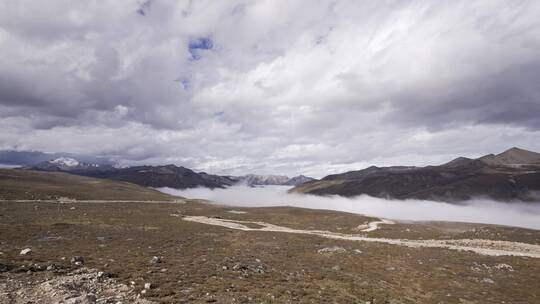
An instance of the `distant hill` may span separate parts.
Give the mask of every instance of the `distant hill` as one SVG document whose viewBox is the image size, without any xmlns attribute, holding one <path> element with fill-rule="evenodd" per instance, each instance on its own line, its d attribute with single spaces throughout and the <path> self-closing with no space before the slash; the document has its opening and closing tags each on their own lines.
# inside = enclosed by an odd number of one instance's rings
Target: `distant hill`
<svg viewBox="0 0 540 304">
<path fill-rule="evenodd" d="M 476 159 L 460 157 L 440 166 L 414 167 L 397 166 L 393 167 L 377 167 L 373 166 L 362 170 L 351 171 L 340 174 L 329 175 L 320 180 L 307 183 L 290 190 L 296 192 L 323 195 L 355 196 L 365 194 L 376 197 L 402 199 L 425 199 L 452 202 L 462 201 L 477 197 L 486 197 L 503 201 L 521 200 L 526 201 L 540 201 L 540 154 L 517 148 L 513 148 L 497 155 L 489 155 Z"/>
<path fill-rule="evenodd" d="M 17 200 L 22 199 L 56 199 L 62 197 L 74 199 L 89 200 L 162 200 L 171 201 L 177 198 L 158 191 L 136 185 L 131 183 L 78 176 L 60 172 L 48 172 L 28 170 L 10 169 L 0 169 L 0 200 L 11 199 Z"/>
<path fill-rule="evenodd" d="M 81 162 L 73 158 L 65 157 L 58 158 L 44 161 L 34 165 L 24 167 L 24 169 L 31 170 L 62 172 L 78 175 L 124 181 L 148 187 L 168 187 L 178 189 L 201 187 L 212 188 L 222 188 L 239 183 L 246 184 L 250 186 L 265 185 L 288 185 L 295 186 L 315 179 L 301 175 L 291 178 L 286 176 L 274 175 L 256 175 L 252 174 L 238 177 L 234 176 L 226 176 L 214 175 L 203 172 L 196 172 L 187 168 L 170 164 L 162 166 L 138 166 L 123 168 L 117 168 L 113 166 L 87 163 Z"/>
</svg>

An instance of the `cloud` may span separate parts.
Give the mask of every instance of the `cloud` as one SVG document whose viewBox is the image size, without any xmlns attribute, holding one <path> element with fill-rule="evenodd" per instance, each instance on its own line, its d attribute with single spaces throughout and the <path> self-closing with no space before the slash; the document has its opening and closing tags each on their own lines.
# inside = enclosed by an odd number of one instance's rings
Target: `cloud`
<svg viewBox="0 0 540 304">
<path fill-rule="evenodd" d="M 415 200 L 389 200 L 370 197 L 365 195 L 352 198 L 346 198 L 337 196 L 327 197 L 287 193 L 287 188 L 283 186 L 258 188 L 239 186 L 234 186 L 226 189 L 215 189 L 199 188 L 180 190 L 169 188 L 157 189 L 163 192 L 188 198 L 206 199 L 214 202 L 232 206 L 251 207 L 288 206 L 317 209 L 336 210 L 392 219 L 422 221 L 453 221 L 505 225 L 536 229 L 540 231 L 540 223 L 537 219 L 540 215 L 540 205 L 521 203 L 503 203 L 486 200 L 472 200 L 462 205 L 456 205 L 439 202 Z"/>
<path fill-rule="evenodd" d="M 294 1 L 285 6 L 278 1 L 117 1 L 85 2 L 57 0 L 44 3 L 32 1 L 5 1 L 0 5 L 0 148 L 74 152 L 86 151 L 110 157 L 125 164 L 172 162 L 216 173 L 275 173 L 293 175 L 304 173 L 319 176 L 338 170 L 356 169 L 372 164 L 426 164 L 447 161 L 459 155 L 470 156 L 499 152 L 511 146 L 540 150 L 539 136 L 540 93 L 535 81 L 540 75 L 540 3 L 536 1 L 442 2 L 425 1 L 377 2 Z"/>
</svg>

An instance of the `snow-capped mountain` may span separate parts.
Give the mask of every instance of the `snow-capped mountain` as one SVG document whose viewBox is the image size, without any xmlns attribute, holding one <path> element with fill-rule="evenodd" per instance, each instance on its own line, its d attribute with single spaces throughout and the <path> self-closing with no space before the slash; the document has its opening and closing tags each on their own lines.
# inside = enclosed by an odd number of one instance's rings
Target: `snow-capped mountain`
<svg viewBox="0 0 540 304">
<path fill-rule="evenodd" d="M 286 183 L 289 179 L 287 176 L 273 175 L 262 175 L 248 174 L 250 175 L 245 175 L 240 178 L 241 182 L 251 186 L 256 185 L 282 185 Z"/>
<path fill-rule="evenodd" d="M 113 167 L 109 165 L 103 165 L 91 163 L 85 163 L 73 158 L 67 157 L 59 157 L 54 159 L 48 160 L 26 168 L 28 169 L 48 171 L 69 171 L 67 172 L 76 171 L 86 171 L 105 170 L 109 170 Z"/>
<path fill-rule="evenodd" d="M 316 179 L 302 175 L 299 175 L 291 178 L 285 183 L 285 185 L 296 186 L 298 186 L 314 180 Z"/>
<path fill-rule="evenodd" d="M 250 186 L 263 185 L 286 185 L 297 186 L 315 179 L 308 177 L 302 175 L 291 178 L 286 176 L 278 175 L 260 175 L 251 174 L 239 177 L 238 178 L 239 182 L 246 184 Z"/>
<path fill-rule="evenodd" d="M 79 165 L 80 163 L 79 161 L 73 158 L 63 157 L 59 157 L 61 158 L 58 158 L 51 160 L 48 161 L 49 163 L 54 164 L 61 166 L 68 167 L 75 167 Z"/>
</svg>

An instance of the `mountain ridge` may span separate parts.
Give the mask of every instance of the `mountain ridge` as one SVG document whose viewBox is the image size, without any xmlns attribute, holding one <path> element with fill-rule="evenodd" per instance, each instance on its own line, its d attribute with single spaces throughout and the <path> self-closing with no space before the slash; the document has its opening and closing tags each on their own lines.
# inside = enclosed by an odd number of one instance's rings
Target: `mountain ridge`
<svg viewBox="0 0 540 304">
<path fill-rule="evenodd" d="M 120 168 L 110 165 L 106 165 L 94 164 L 82 162 L 70 157 L 60 157 L 29 166 L 22 167 L 26 170 L 35 170 L 42 171 L 63 172 L 77 175 L 97 178 L 117 180 L 134 183 L 142 186 L 155 188 L 164 187 L 179 189 L 202 187 L 211 188 L 223 188 L 237 184 L 245 184 L 249 186 L 272 185 L 285 185 L 296 186 L 315 179 L 301 175 L 292 178 L 282 175 L 262 175 L 250 174 L 242 176 L 224 176 L 211 174 L 204 172 L 196 172 L 188 168 L 171 164 L 152 166 L 146 165 Z"/>
<path fill-rule="evenodd" d="M 364 169 L 329 175 L 318 181 L 309 182 L 289 190 L 295 192 L 322 195 L 338 195 L 351 197 L 364 194 L 376 197 L 396 199 L 424 199 L 448 202 L 456 202 L 463 201 L 478 197 L 485 197 L 501 201 L 540 201 L 540 154 L 515 147 L 496 155 L 491 154 L 475 159 L 460 157 L 441 165 L 435 166 L 415 167 L 403 166 L 381 167 L 372 166 Z"/>
</svg>

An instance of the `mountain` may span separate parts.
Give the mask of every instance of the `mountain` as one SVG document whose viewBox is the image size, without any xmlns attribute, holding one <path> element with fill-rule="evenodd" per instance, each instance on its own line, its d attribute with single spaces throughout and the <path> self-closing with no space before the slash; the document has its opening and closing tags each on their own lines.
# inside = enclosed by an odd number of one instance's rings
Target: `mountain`
<svg viewBox="0 0 540 304">
<path fill-rule="evenodd" d="M 239 181 L 246 184 L 251 186 L 256 185 L 284 185 L 290 179 L 286 176 L 276 175 L 262 175 L 248 174 L 250 175 L 246 175 L 239 178 Z"/>
<path fill-rule="evenodd" d="M 107 158 L 95 156 L 69 153 L 52 153 L 36 151 L 27 151 L 5 150 L 0 150 L 0 164 L 16 166 L 30 166 L 50 160 L 61 158 L 72 158 L 81 162 L 102 165 L 112 165 L 115 163 Z"/>
<path fill-rule="evenodd" d="M 316 180 L 313 178 L 302 175 L 300 175 L 291 178 L 283 184 L 286 185 L 293 186 L 297 186 Z"/>
<path fill-rule="evenodd" d="M 538 153 L 514 147 L 508 150 L 507 150 L 500 154 L 496 155 L 490 154 L 482 157 L 479 159 L 487 163 L 499 165 L 536 165 L 540 165 L 540 153 Z"/>
<path fill-rule="evenodd" d="M 171 164 L 162 166 L 139 166 L 124 168 L 116 168 L 112 170 L 104 170 L 106 171 L 95 170 L 71 171 L 71 173 L 99 178 L 104 178 L 125 181 L 148 187 L 152 187 L 156 188 L 163 187 L 168 187 L 178 189 L 201 187 L 214 188 L 224 188 L 235 183 L 226 177 L 217 176 L 204 173 L 198 173 L 190 169 L 183 167 L 179 167 Z"/>
<path fill-rule="evenodd" d="M 476 159 L 460 157 L 440 166 L 412 167 L 397 166 L 393 167 L 377 167 L 373 166 L 365 169 L 326 176 L 321 181 L 313 181 L 294 188 L 292 192 L 306 193 L 320 195 L 340 195 L 349 197 L 365 194 L 376 197 L 402 199 L 425 199 L 449 202 L 457 202 L 479 197 L 486 197 L 502 201 L 522 200 L 527 201 L 540 201 L 540 154 L 517 148 L 513 148 L 496 155 L 489 155 Z"/>
<path fill-rule="evenodd" d="M 115 169 L 110 165 L 102 165 L 98 164 L 81 162 L 76 159 L 67 157 L 61 157 L 41 162 L 32 166 L 27 166 L 23 168 L 28 169 L 47 171 L 64 171 L 68 172 L 83 171 L 106 171 Z"/>
<path fill-rule="evenodd" d="M 169 187 L 177 189 L 193 188 L 197 187 L 218 188 L 222 188 L 240 183 L 244 183 L 250 186 L 269 185 L 284 185 L 297 186 L 315 179 L 308 177 L 302 175 L 291 178 L 279 175 L 256 175 L 252 174 L 238 177 L 234 176 L 226 176 L 214 175 L 203 172 L 196 172 L 190 169 L 173 165 L 155 166 L 140 166 L 121 168 L 110 165 L 105 165 L 86 163 L 73 158 L 65 157 L 61 157 L 41 162 L 32 166 L 23 167 L 24 169 L 31 170 L 63 172 L 85 176 L 125 181 L 148 187 Z"/>
<path fill-rule="evenodd" d="M 297 186 L 316 179 L 302 175 L 297 176 L 290 178 L 286 176 L 278 175 L 258 175 L 251 174 L 234 178 L 238 181 L 236 182 L 245 184 L 249 186 L 272 185 L 278 185 Z"/>
<path fill-rule="evenodd" d="M 138 166 L 122 168 L 117 168 L 113 166 L 82 163 L 75 159 L 69 158 L 59 158 L 39 163 L 33 166 L 28 166 L 24 168 L 28 170 L 51 171 L 64 172 L 72 174 L 97 178 L 117 180 L 128 182 L 143 186 L 156 188 L 161 187 L 169 187 L 179 189 L 199 187 L 220 188 L 231 185 L 237 182 L 233 178 L 207 174 L 203 172 L 199 173 L 184 167 L 179 167 L 174 165 L 154 166 Z"/>
</svg>

